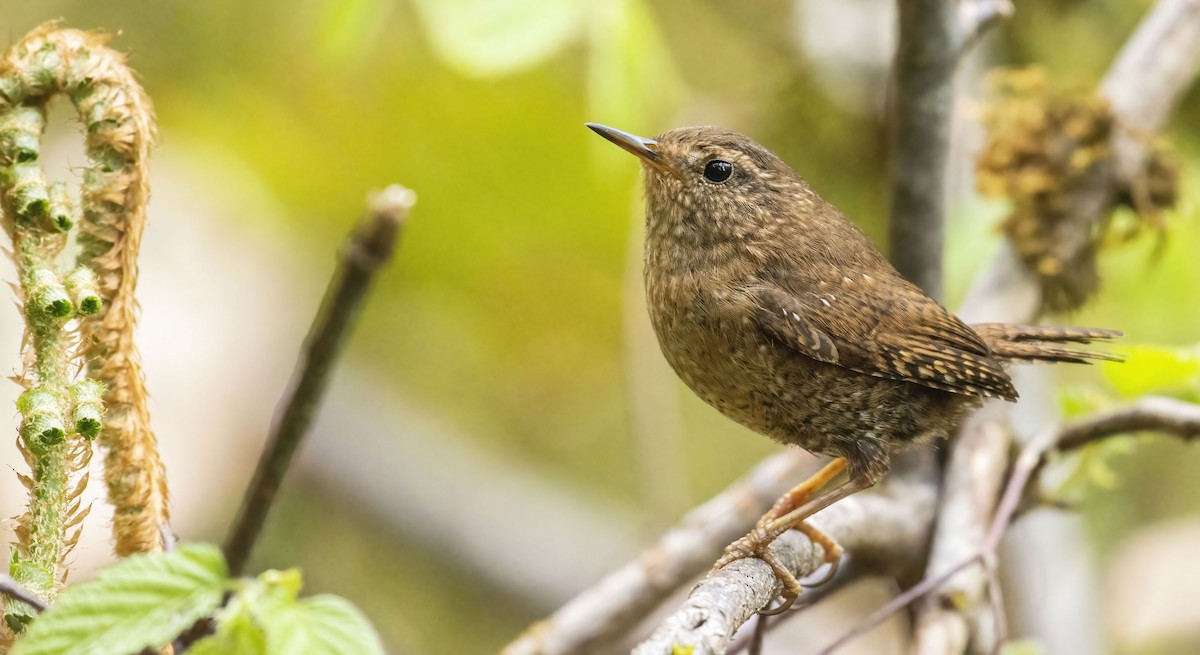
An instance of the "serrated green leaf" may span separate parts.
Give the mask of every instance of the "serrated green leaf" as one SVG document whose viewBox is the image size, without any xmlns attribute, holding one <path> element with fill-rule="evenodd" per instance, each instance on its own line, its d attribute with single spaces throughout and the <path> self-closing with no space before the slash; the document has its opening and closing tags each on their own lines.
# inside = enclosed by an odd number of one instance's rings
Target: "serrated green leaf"
<svg viewBox="0 0 1200 655">
<path fill-rule="evenodd" d="M 320 595 L 291 604 L 277 607 L 271 611 L 257 615 L 267 634 L 267 655 L 382 655 L 384 651 L 380 639 L 362 613 L 347 600 L 331 595 Z"/>
<path fill-rule="evenodd" d="M 32 623 L 12 651 L 12 655 L 124 655 L 166 643 L 219 606 L 226 587 L 227 568 L 220 550 L 210 544 L 188 544 L 167 553 L 133 556 L 100 570 L 95 580 L 64 588 L 55 604 Z"/>
<path fill-rule="evenodd" d="M 1105 362 L 1103 368 L 1104 378 L 1124 397 L 1137 397 L 1153 391 L 1191 387 L 1200 382 L 1200 352 L 1195 348 L 1177 348 L 1140 345 L 1122 346 L 1127 359 L 1122 363 Z"/>
<path fill-rule="evenodd" d="M 435 50 L 444 61 L 464 74 L 486 76 L 506 74 L 537 64 L 555 53 L 577 36 L 585 20 L 587 3 L 577 0 L 416 0 L 414 4 Z"/>
</svg>

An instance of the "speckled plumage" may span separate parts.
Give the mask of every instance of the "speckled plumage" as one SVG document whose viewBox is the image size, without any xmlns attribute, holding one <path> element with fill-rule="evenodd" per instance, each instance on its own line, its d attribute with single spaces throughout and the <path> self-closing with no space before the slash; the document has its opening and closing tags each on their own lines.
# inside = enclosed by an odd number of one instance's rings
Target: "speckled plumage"
<svg viewBox="0 0 1200 655">
<path fill-rule="evenodd" d="M 1017 394 L 1001 363 L 1007 359 L 1080 362 L 1108 356 L 1049 345 L 1040 341 L 1086 341 L 1118 335 L 1111 331 L 1000 325 L 968 326 L 899 275 L 868 237 L 774 154 L 740 134 L 715 127 L 680 128 L 643 142 L 644 151 L 618 144 L 642 156 L 646 194 L 645 282 L 651 321 L 666 359 L 690 388 L 729 418 L 779 441 L 848 460 L 850 476 L 868 487 L 887 471 L 891 454 L 901 447 L 948 435 L 964 414 L 985 398 L 1016 399 Z M 705 164 L 715 159 L 733 163 L 733 176 L 719 184 L 704 179 Z"/>
</svg>

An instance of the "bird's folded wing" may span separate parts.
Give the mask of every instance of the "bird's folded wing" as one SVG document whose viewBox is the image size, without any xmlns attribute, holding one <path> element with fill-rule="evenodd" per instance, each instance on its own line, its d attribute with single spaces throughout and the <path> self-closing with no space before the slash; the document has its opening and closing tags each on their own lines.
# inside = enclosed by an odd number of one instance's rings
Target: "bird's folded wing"
<svg viewBox="0 0 1200 655">
<path fill-rule="evenodd" d="M 914 286 L 907 284 L 889 285 L 886 296 L 873 297 L 874 285 L 864 284 L 819 285 L 806 280 L 789 279 L 780 285 L 757 289 L 754 293 L 758 309 L 758 327 L 804 356 L 873 376 L 901 380 L 960 394 L 1016 400 L 1017 393 L 1011 381 L 976 333 Z"/>
</svg>

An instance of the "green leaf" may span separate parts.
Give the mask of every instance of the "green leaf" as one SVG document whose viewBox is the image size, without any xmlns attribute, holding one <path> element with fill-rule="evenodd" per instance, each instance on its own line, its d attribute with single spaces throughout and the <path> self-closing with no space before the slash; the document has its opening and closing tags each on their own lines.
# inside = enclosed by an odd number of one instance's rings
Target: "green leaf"
<svg viewBox="0 0 1200 655">
<path fill-rule="evenodd" d="M 554 54 L 578 35 L 586 17 L 585 8 L 589 5 L 581 0 L 416 0 L 414 4 L 435 50 L 447 64 L 468 75 L 487 76 L 507 74 L 539 63 Z"/>
<path fill-rule="evenodd" d="M 381 641 L 365 617 L 349 601 L 332 595 L 319 595 L 287 605 L 282 605 L 257 616 L 267 634 L 267 655 L 382 655 L 384 651 Z"/>
<path fill-rule="evenodd" d="M 227 568 L 221 552 L 213 545 L 189 543 L 168 553 L 133 556 L 101 570 L 96 579 L 63 589 L 56 604 L 34 621 L 12 651 L 12 655 L 126 655 L 148 647 L 156 647 L 166 643 L 219 606 L 226 587 Z"/>
<path fill-rule="evenodd" d="M 1122 351 L 1127 354 L 1127 360 L 1121 363 L 1105 362 L 1103 370 L 1105 378 L 1123 397 L 1135 397 L 1154 391 L 1183 388 L 1196 385 L 1200 380 L 1200 351 L 1195 348 L 1177 348 L 1140 345 L 1122 346 Z"/>
</svg>

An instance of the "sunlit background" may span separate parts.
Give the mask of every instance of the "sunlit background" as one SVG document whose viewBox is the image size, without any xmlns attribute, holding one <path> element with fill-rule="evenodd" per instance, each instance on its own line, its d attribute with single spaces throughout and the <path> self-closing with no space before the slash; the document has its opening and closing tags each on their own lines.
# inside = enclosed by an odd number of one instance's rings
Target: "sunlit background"
<svg viewBox="0 0 1200 655">
<path fill-rule="evenodd" d="M 684 389 L 661 361 L 642 308 L 637 163 L 582 127 L 590 119 L 649 136 L 683 124 L 714 123 L 746 132 L 778 153 L 878 241 L 884 239 L 888 66 L 894 42 L 891 0 L 325 0 L 193 1 L 0 0 L 0 24 L 7 44 L 48 18 L 113 33 L 155 102 L 161 135 L 153 164 L 153 201 L 143 249 L 141 341 L 156 426 L 171 481 L 174 526 L 183 539 L 220 541 L 236 507 L 343 237 L 362 211 L 366 191 L 396 181 L 412 187 L 420 199 L 394 265 L 384 273 L 362 317 L 299 469 L 287 481 L 253 566 L 303 568 L 308 591 L 333 590 L 362 606 L 395 654 L 489 653 L 648 543 L 687 509 L 723 488 L 777 446 L 718 416 Z M 1085 634 L 1045 634 L 1049 652 L 1175 653 L 1200 651 L 1200 565 L 1200 448 L 1144 437 L 1096 455 L 1069 490 L 1081 513 L 1034 519 L 1069 550 L 1026 555 L 1033 584 L 1014 616 L 1066 606 Z M 1128 347 L 1153 346 L 1150 365 L 1069 373 L 1047 407 L 1073 411 L 1150 390 L 1196 398 L 1200 368 L 1200 229 L 1196 226 L 1200 92 L 1190 91 L 1168 133 L 1182 170 L 1183 201 L 1163 237 L 1147 235 L 1102 255 L 1103 295 L 1070 322 L 1123 329 Z M 1038 63 L 1069 86 L 1094 84 L 1148 6 L 1149 0 L 1018 1 L 1016 17 L 996 30 L 961 70 L 951 177 L 948 301 L 952 307 L 998 243 L 994 227 L 1005 207 L 973 194 L 972 150 L 982 139 L 975 117 L 987 67 Z M 55 178 L 76 180 L 85 156 L 67 111 L 49 135 Z M 83 575 L 108 560 L 107 519 L 98 502 L 76 555 Z M 887 585 L 861 588 L 837 626 L 884 600 Z M 16 311 L 7 314 L 0 349 L 17 368 L 21 329 Z M 12 474 L 0 476 L 3 511 L 18 514 L 23 492 Z M 861 652 L 901 652 L 883 632 Z M 21 459 L 8 444 L 2 462 L 19 470 Z"/>
</svg>

